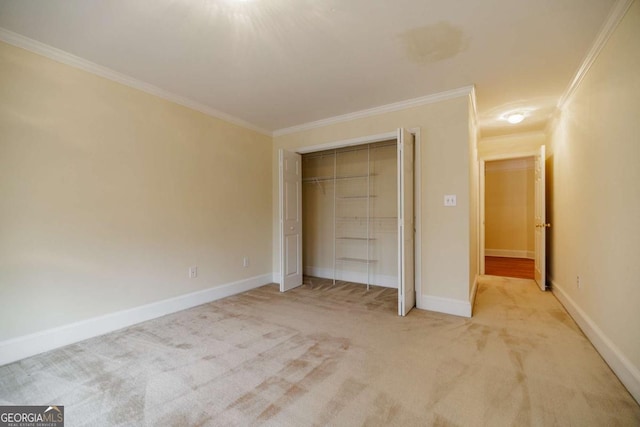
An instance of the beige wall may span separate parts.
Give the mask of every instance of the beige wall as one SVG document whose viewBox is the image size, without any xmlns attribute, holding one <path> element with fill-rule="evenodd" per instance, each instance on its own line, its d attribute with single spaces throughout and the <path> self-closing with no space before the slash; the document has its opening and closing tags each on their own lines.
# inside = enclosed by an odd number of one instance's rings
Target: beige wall
<svg viewBox="0 0 640 427">
<path fill-rule="evenodd" d="M 552 133 L 551 174 L 552 178 L 551 241 L 550 273 L 555 288 L 565 294 L 600 333 L 608 340 L 619 356 L 626 359 L 636 373 L 636 400 L 640 397 L 640 171 L 640 43 L 640 3 L 635 1 L 578 87 L 565 105 Z M 576 287 L 576 276 L 581 276 L 582 289 Z"/>
<path fill-rule="evenodd" d="M 271 138 L 0 42 L 0 341 L 214 286 L 271 272 Z M 199 265 L 199 278 L 189 280 L 186 274 L 190 265 Z M 250 256 L 251 267 L 242 269 L 242 255 Z"/>
<path fill-rule="evenodd" d="M 543 132 L 526 132 L 494 137 L 485 138 L 481 138 L 478 143 L 478 155 L 480 160 L 491 160 L 508 157 L 509 158 L 516 157 L 519 155 L 533 155 L 539 151 L 540 146 L 548 144 L 548 136 Z"/>
<path fill-rule="evenodd" d="M 534 158 L 523 158 L 485 162 L 485 247 L 487 255 L 502 256 L 525 257 L 533 258 L 535 247 L 534 235 L 535 211 L 534 185 L 535 181 L 534 164 Z"/>
<path fill-rule="evenodd" d="M 278 205 L 277 151 L 282 148 L 294 151 L 304 147 L 396 131 L 397 127 L 412 128 L 419 127 L 421 132 L 422 148 L 420 163 L 422 171 L 421 181 L 422 201 L 421 207 L 422 217 L 422 256 L 421 262 L 422 278 L 421 290 L 423 295 L 443 297 L 469 302 L 470 254 L 469 222 L 470 194 L 469 112 L 467 95 L 454 99 L 365 118 L 358 119 L 275 137 L 272 157 L 274 166 L 273 183 L 274 204 L 273 219 L 274 250 L 273 270 L 279 272 Z M 458 205 L 454 208 L 442 206 L 444 194 L 456 194 Z"/>
</svg>

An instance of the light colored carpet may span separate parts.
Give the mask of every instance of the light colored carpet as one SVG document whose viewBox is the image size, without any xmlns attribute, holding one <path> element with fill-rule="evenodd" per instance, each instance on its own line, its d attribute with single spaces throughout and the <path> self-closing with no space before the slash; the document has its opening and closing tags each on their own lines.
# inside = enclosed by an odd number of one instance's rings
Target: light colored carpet
<svg viewBox="0 0 640 427">
<path fill-rule="evenodd" d="M 275 284 L 0 367 L 0 404 L 64 404 L 67 425 L 266 425 L 289 426 L 322 425 L 459 425 L 463 426 L 640 425 L 640 408 L 552 295 L 539 291 L 532 280 L 486 277 L 481 280 L 472 320 L 414 309 L 405 319 L 396 316 L 396 291 L 374 287 L 368 293 L 362 285 L 340 283 L 333 287 L 320 279 L 282 295 Z"/>
</svg>

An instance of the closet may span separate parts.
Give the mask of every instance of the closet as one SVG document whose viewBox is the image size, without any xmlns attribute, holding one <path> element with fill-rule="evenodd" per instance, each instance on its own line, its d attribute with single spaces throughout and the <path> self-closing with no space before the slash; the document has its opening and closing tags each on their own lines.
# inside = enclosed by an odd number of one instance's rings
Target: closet
<svg viewBox="0 0 640 427">
<path fill-rule="evenodd" d="M 398 288 L 398 225 L 397 139 L 393 140 L 304 154 L 302 158 L 302 192 L 303 270 L 306 275 L 365 284 Z"/>
<path fill-rule="evenodd" d="M 415 245 L 414 181 L 417 173 L 414 169 L 414 137 L 408 130 L 400 128 L 395 132 L 366 138 L 370 142 L 358 145 L 352 142 L 299 152 L 279 149 L 279 275 L 280 291 L 285 292 L 303 284 L 303 274 L 336 280 L 342 280 L 364 284 L 398 288 L 398 314 L 403 317 L 416 305 L 415 272 L 414 256 L 418 249 Z"/>
</svg>

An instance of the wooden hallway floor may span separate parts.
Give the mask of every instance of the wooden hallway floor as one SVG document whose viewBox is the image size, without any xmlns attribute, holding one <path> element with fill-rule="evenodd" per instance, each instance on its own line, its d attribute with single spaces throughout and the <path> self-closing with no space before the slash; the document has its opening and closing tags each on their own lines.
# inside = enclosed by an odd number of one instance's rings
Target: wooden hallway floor
<svg viewBox="0 0 640 427">
<path fill-rule="evenodd" d="M 485 256 L 485 274 L 497 276 L 530 279 L 534 279 L 534 260 L 531 259 Z"/>
</svg>

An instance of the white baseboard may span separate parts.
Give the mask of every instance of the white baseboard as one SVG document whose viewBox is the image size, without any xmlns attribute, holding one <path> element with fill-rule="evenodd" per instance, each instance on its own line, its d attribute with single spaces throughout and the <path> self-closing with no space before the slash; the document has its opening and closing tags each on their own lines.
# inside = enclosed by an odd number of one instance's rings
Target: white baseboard
<svg viewBox="0 0 640 427">
<path fill-rule="evenodd" d="M 259 287 L 272 282 L 272 274 L 269 273 L 195 292 L 129 309 L 89 319 L 47 330 L 7 340 L 0 342 L 0 366 L 12 362 L 57 348 L 107 333 L 149 320 L 223 298 Z"/>
<path fill-rule="evenodd" d="M 496 249 L 485 249 L 485 256 L 501 257 L 516 258 L 520 258 L 535 259 L 535 251 L 518 250 Z"/>
<path fill-rule="evenodd" d="M 472 314 L 472 305 L 470 301 L 467 301 L 435 296 L 423 295 L 417 303 L 417 308 L 427 310 L 464 317 L 470 318 Z"/>
<path fill-rule="evenodd" d="M 366 273 L 356 272 L 352 271 L 336 270 L 336 280 L 340 280 L 357 283 L 367 283 L 367 277 Z M 397 283 L 398 279 L 397 276 L 393 276 L 377 274 L 372 274 L 370 278 L 370 284 L 378 286 L 398 289 Z M 305 266 L 303 274 L 321 278 L 333 279 L 334 275 L 334 270 L 331 268 L 326 268 L 309 266 Z"/>
<path fill-rule="evenodd" d="M 618 377 L 636 401 L 640 403 L 640 369 L 632 364 L 629 360 L 622 352 L 606 335 L 597 325 L 572 299 L 555 281 L 551 280 L 552 288 L 552 292 L 569 313 L 606 362 Z"/>
</svg>

